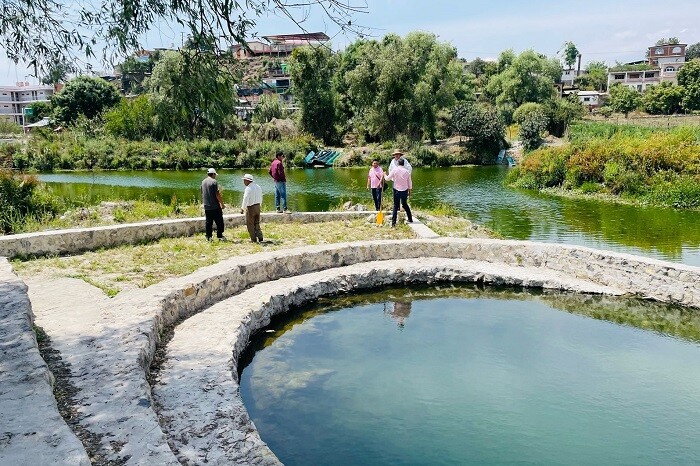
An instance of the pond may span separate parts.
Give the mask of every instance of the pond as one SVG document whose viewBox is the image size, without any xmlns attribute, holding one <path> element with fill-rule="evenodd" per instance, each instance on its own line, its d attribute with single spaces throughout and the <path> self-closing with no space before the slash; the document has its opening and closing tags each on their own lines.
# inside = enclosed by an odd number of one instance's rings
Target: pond
<svg viewBox="0 0 700 466">
<path fill-rule="evenodd" d="M 452 206 L 467 215 L 475 222 L 486 226 L 511 239 L 525 239 L 572 244 L 636 254 L 700 266 L 700 211 L 682 211 L 664 208 L 627 206 L 589 200 L 575 200 L 507 188 L 502 183 L 509 168 L 493 166 L 485 167 L 419 168 L 414 169 L 414 194 L 410 202 L 417 207 L 434 207 L 440 204 Z M 89 202 L 96 199 L 137 199 L 141 197 L 169 202 L 174 195 L 181 201 L 198 199 L 202 172 L 188 171 L 81 172 L 42 174 L 39 178 L 47 182 L 61 195 L 77 201 Z M 288 170 L 288 193 L 291 209 L 297 211 L 328 210 L 349 199 L 371 205 L 370 195 L 364 190 L 367 170 L 363 168 Z M 219 180 L 224 189 L 225 200 L 233 206 L 240 202 L 243 188 L 241 170 L 220 170 Z M 263 210 L 273 210 L 273 185 L 266 170 L 247 170 L 257 178 L 264 191 Z"/>
<path fill-rule="evenodd" d="M 312 465 L 615 464 L 646 465 L 669 464 L 696 464 L 700 454 L 698 436 L 700 369 L 700 317 L 696 312 L 638 300 L 459 286 L 443 288 L 392 289 L 340 298 L 326 299 L 309 308 L 279 318 L 255 339 L 241 366 L 241 395 L 262 438 L 286 465 Z M 633 325 L 671 330 L 682 338 L 637 328 Z M 621 323 L 600 320 L 607 316 Z"/>
</svg>

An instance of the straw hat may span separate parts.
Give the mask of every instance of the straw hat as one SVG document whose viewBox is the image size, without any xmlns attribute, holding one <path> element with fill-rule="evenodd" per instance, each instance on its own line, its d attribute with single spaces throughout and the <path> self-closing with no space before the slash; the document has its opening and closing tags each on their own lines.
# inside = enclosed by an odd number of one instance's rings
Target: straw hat
<svg viewBox="0 0 700 466">
<path fill-rule="evenodd" d="M 250 174 L 245 174 L 242 179 L 244 180 L 253 181 L 253 176 Z"/>
<path fill-rule="evenodd" d="M 403 154 L 400 150 L 396 149 L 392 152 L 392 156 L 399 155 L 403 155 Z"/>
</svg>

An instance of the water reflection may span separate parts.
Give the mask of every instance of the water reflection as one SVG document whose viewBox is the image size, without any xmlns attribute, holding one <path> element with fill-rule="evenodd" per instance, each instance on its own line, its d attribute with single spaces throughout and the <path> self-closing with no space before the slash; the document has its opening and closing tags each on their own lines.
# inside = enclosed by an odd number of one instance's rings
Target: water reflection
<svg viewBox="0 0 700 466">
<path fill-rule="evenodd" d="M 242 357 L 239 371 L 252 360 L 255 352 L 272 344 L 278 338 L 298 326 L 307 322 L 315 317 L 346 308 L 378 304 L 382 305 L 382 314 L 394 322 L 400 330 L 404 329 L 413 309 L 413 301 L 435 299 L 448 297 L 470 299 L 537 300 L 564 312 L 613 323 L 662 333 L 666 335 L 700 343 L 700 310 L 634 298 L 593 295 L 538 289 L 527 289 L 503 287 L 489 287 L 483 288 L 476 284 L 457 284 L 451 283 L 437 286 L 420 286 L 408 288 L 397 288 L 381 289 L 321 298 L 314 304 L 300 309 L 295 309 L 275 317 L 265 331 L 257 334 Z"/>
<path fill-rule="evenodd" d="M 410 315 L 412 307 L 412 302 L 407 299 L 391 302 L 384 304 L 384 313 L 394 320 L 397 324 L 400 331 L 405 327 L 406 321 Z"/>
</svg>

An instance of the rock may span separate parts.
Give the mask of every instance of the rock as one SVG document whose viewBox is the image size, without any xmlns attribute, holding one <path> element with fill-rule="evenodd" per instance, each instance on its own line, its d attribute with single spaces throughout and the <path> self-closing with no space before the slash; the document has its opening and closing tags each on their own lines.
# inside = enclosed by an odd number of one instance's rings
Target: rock
<svg viewBox="0 0 700 466">
<path fill-rule="evenodd" d="M 353 205 L 352 201 L 348 201 L 343 204 L 342 208 L 347 211 L 352 209 Z"/>
</svg>

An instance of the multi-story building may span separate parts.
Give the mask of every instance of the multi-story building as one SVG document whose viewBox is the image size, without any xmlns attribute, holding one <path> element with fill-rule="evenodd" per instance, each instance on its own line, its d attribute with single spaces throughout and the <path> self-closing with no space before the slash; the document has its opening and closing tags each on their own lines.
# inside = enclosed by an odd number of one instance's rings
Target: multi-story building
<svg viewBox="0 0 700 466">
<path fill-rule="evenodd" d="M 47 102 L 54 93 L 54 87 L 50 85 L 32 85 L 27 82 L 19 82 L 14 86 L 0 86 L 0 118 L 4 118 L 21 125 L 25 124 L 24 116 L 25 108 L 30 107 L 33 103 L 42 102 Z"/>
<path fill-rule="evenodd" d="M 247 76 L 243 80 L 249 84 L 239 86 L 238 91 L 239 103 L 239 115 L 251 115 L 263 94 L 276 94 L 284 106 L 289 109 L 295 109 L 293 96 L 290 92 L 291 80 L 286 60 L 293 50 L 299 47 L 310 45 L 317 46 L 327 43 L 330 39 L 324 32 L 295 34 L 262 36 L 267 43 L 259 41 L 249 41 L 246 46 L 236 45 L 230 49 L 236 57 L 246 62 L 248 67 Z"/>
<path fill-rule="evenodd" d="M 685 62 L 685 51 L 687 44 L 663 44 L 649 47 L 647 51 L 647 61 L 630 64 L 630 70 L 623 67 L 611 70 L 608 74 L 608 90 L 612 84 L 620 83 L 640 92 L 644 92 L 648 87 L 663 82 L 668 82 L 677 83 L 677 72 Z M 640 69 L 639 63 L 646 65 L 646 69 Z"/>
</svg>

